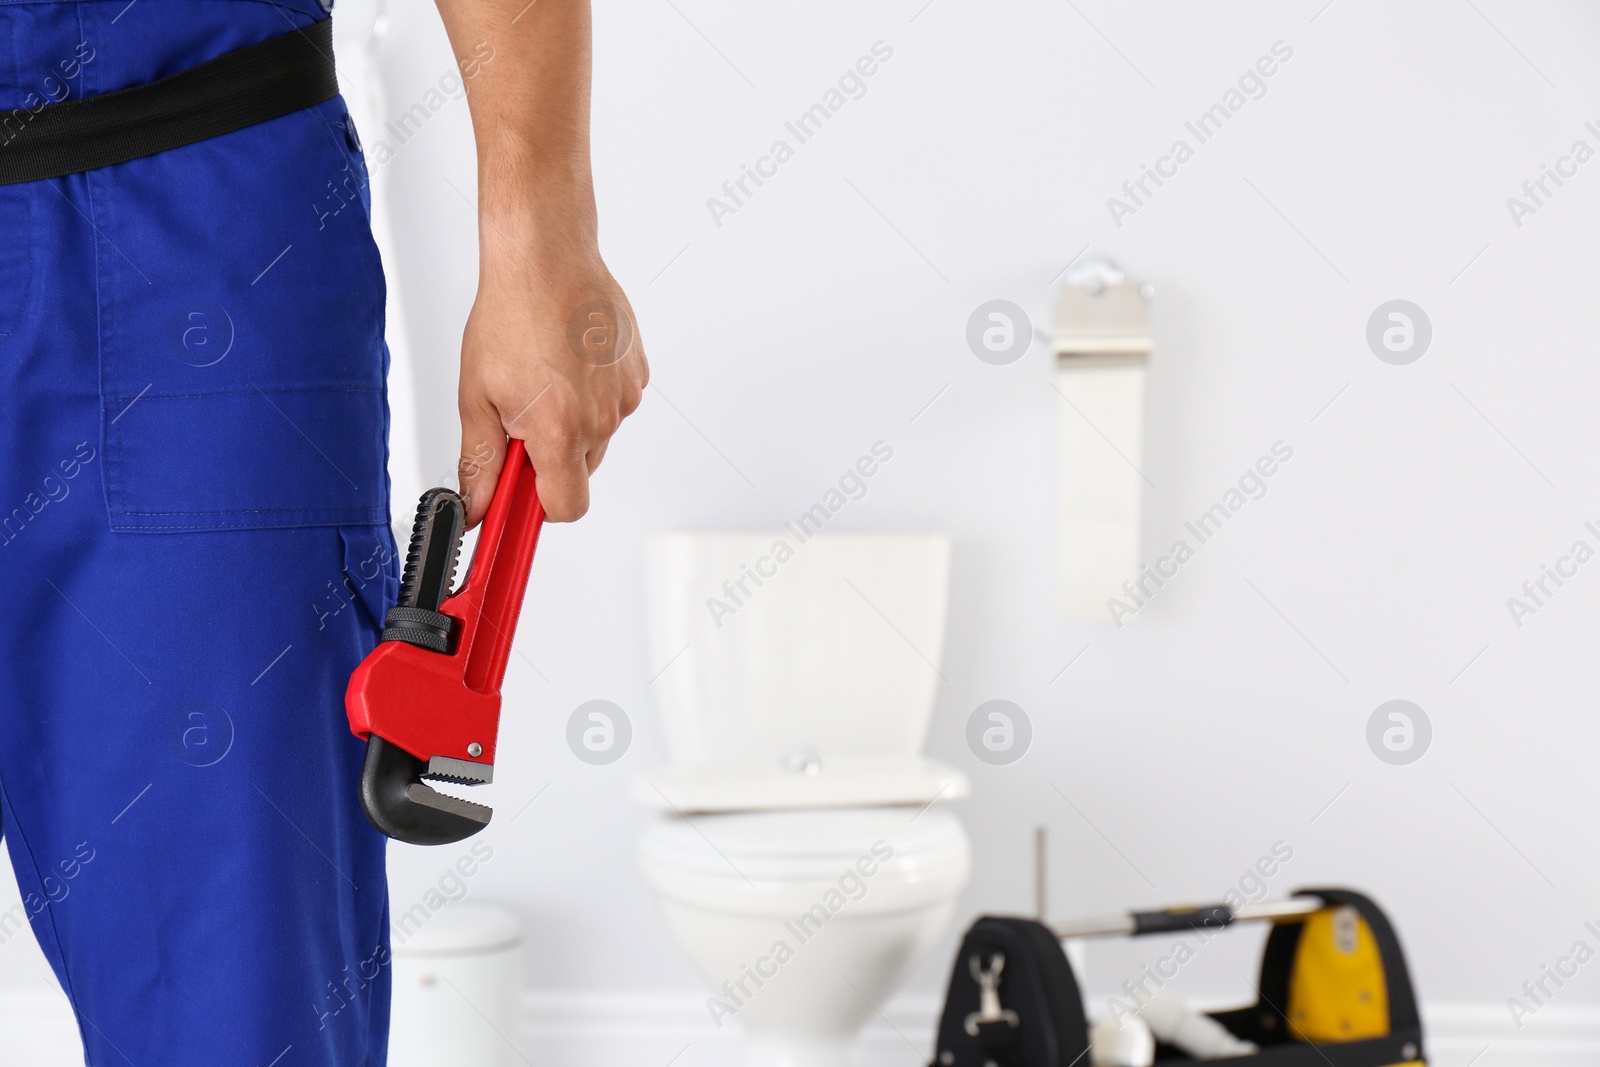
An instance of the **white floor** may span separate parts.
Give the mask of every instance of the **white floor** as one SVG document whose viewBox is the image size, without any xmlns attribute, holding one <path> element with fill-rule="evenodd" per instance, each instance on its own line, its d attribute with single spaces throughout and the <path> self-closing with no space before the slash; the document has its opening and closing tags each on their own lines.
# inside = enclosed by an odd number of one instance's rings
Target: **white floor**
<svg viewBox="0 0 1600 1067">
<path fill-rule="evenodd" d="M 524 1063 L 551 1067 L 740 1067 L 740 1040 L 735 1025 L 716 1032 L 705 1018 L 703 999 L 694 994 L 579 995 L 535 992 L 527 996 L 519 1049 L 507 1051 L 503 1067 Z M 1600 1062 L 1600 1009 L 1549 1007 L 1519 1033 L 1513 1029 L 1502 1005 L 1439 1005 L 1427 1012 L 1431 1067 L 1591 1067 Z M 0 1067 L 77 1067 L 82 1063 L 73 1020 L 60 994 L 34 989 L 0 989 Z M 899 1000 L 868 1028 L 862 1044 L 862 1067 L 921 1067 L 926 1063 L 936 1004 Z"/>
</svg>

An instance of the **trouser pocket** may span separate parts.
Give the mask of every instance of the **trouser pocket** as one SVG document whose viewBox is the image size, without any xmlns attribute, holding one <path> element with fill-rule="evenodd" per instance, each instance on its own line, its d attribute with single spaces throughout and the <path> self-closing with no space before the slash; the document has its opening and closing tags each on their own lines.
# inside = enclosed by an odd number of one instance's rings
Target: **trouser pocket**
<svg viewBox="0 0 1600 1067">
<path fill-rule="evenodd" d="M 98 233 L 100 380 L 106 500 L 113 530 L 139 532 L 387 524 L 384 285 L 365 205 L 366 171 L 343 127 L 348 118 L 338 98 L 323 105 L 169 152 L 88 173 L 88 197 Z"/>
</svg>

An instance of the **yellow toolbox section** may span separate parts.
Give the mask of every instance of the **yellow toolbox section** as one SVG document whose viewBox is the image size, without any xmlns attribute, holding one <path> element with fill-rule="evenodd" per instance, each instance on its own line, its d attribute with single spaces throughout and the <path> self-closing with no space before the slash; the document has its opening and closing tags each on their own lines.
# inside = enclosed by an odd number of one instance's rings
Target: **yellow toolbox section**
<svg viewBox="0 0 1600 1067">
<path fill-rule="evenodd" d="M 1367 922 L 1351 907 L 1338 907 L 1314 913 L 1305 920 L 1290 977 L 1288 1016 L 1291 1030 L 1298 1039 L 1313 1043 L 1342 1042 L 1387 1036 L 1390 1030 L 1387 983 L 1377 943 Z"/>
</svg>

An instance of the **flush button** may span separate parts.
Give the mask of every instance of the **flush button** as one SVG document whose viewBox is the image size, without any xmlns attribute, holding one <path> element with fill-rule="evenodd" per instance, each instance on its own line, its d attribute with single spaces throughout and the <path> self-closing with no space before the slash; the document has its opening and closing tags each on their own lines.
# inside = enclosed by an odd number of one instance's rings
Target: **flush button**
<svg viewBox="0 0 1600 1067">
<path fill-rule="evenodd" d="M 807 777 L 814 777 L 820 773 L 821 766 L 820 755 L 813 749 L 797 749 L 789 752 L 782 758 L 781 765 L 783 769 L 791 773 L 803 774 Z"/>
</svg>

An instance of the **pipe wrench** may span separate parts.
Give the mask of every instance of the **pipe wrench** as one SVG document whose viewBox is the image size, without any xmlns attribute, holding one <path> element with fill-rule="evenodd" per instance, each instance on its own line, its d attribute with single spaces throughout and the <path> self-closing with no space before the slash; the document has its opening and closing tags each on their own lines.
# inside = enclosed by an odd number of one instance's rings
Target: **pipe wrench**
<svg viewBox="0 0 1600 1067">
<path fill-rule="evenodd" d="M 492 808 L 437 792 L 425 779 L 471 786 L 492 782 L 503 679 L 544 514 L 536 489 L 536 476 L 521 441 L 510 440 L 502 473 L 480 531 L 466 579 L 451 593 L 465 525 L 465 506 L 458 493 L 438 487 L 422 495 L 405 562 L 398 604 L 387 613 L 380 642 L 352 674 L 344 700 L 352 732 L 368 742 L 360 783 L 360 800 L 370 822 L 385 835 L 411 844 L 447 844 L 475 834 L 490 822 Z"/>
</svg>

